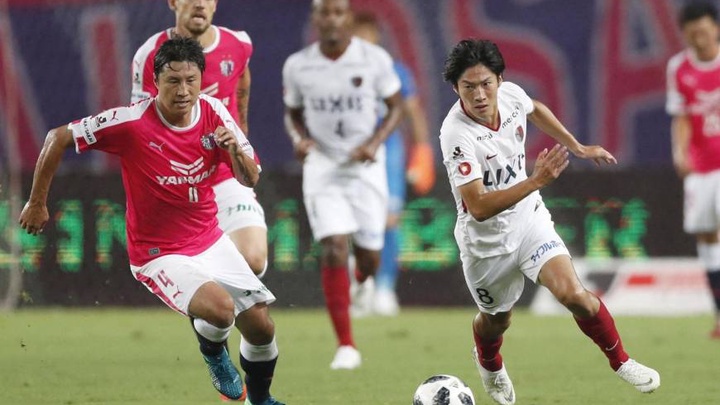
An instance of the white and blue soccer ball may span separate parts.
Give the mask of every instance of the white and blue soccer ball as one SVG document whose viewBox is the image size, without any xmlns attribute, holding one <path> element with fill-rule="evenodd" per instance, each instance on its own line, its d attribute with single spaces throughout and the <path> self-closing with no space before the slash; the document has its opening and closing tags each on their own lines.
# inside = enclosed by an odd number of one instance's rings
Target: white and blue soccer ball
<svg viewBox="0 0 720 405">
<path fill-rule="evenodd" d="M 419 385 L 414 395 L 413 405 L 476 405 L 473 394 L 469 387 L 460 378 L 450 375 L 438 374 L 430 377 Z"/>
</svg>

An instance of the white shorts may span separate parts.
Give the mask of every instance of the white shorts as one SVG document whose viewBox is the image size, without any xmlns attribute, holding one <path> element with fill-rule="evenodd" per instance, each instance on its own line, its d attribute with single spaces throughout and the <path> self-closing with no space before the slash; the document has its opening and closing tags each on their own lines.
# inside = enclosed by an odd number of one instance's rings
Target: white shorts
<svg viewBox="0 0 720 405">
<path fill-rule="evenodd" d="M 720 228 L 720 170 L 716 170 L 711 172 L 702 174 L 694 173 L 687 176 L 684 181 L 684 228 L 685 232 L 692 234 L 714 232 Z"/>
<path fill-rule="evenodd" d="M 227 235 L 223 235 L 220 239 L 204 252 L 194 256 L 189 256 L 174 254 L 159 257 L 140 267 L 130 265 L 134 277 L 172 309 L 184 315 L 188 315 L 188 310 L 191 300 L 198 288 L 204 284 L 213 281 L 219 284 L 234 298 L 236 315 L 259 303 L 271 303 L 275 301 L 275 297 L 255 275 Z"/>
<path fill-rule="evenodd" d="M 538 212 L 531 224 L 523 227 L 522 238 L 519 246 L 515 251 L 505 254 L 483 258 L 479 258 L 462 252 L 461 257 L 466 284 L 480 311 L 485 313 L 492 314 L 510 311 L 522 294 L 524 287 L 524 277 L 528 277 L 532 281 L 536 283 L 542 266 L 552 258 L 561 255 L 571 256 L 568 250 L 554 228 L 554 224 L 547 210 L 543 208 L 543 212 Z"/>
<path fill-rule="evenodd" d="M 230 233 L 236 230 L 248 227 L 260 227 L 266 229 L 264 210 L 258 202 L 255 194 L 252 188 L 246 187 L 241 184 L 236 180 L 231 178 L 215 185 L 213 188 L 215 195 L 215 199 L 218 209 L 217 218 L 219 222 L 219 227 L 226 233 Z"/>
<path fill-rule="evenodd" d="M 326 237 L 336 235 L 352 235 L 354 244 L 360 247 L 371 250 L 381 250 L 384 242 L 384 234 L 387 217 L 388 196 L 387 177 L 385 166 L 385 151 L 382 145 L 376 155 L 376 163 L 351 163 L 339 164 L 316 150 L 312 150 L 305 160 L 303 172 L 303 185 L 304 201 L 314 239 L 318 241 Z"/>
</svg>

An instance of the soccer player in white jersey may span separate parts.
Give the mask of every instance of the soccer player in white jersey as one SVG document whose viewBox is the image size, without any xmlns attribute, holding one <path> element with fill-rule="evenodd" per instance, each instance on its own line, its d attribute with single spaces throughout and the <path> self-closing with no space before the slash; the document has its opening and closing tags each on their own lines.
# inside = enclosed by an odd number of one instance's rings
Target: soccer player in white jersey
<svg viewBox="0 0 720 405">
<path fill-rule="evenodd" d="M 195 331 L 214 386 L 222 394 L 233 399 L 247 398 L 246 404 L 279 405 L 270 394 L 269 389 L 278 355 L 274 325 L 267 306 L 276 299 L 251 270 L 242 256 L 218 226 L 211 180 L 219 165 L 228 164 L 237 179 L 247 186 L 253 186 L 259 178 L 253 150 L 231 115 L 219 100 L 200 94 L 201 77 L 205 62 L 201 45 L 191 38 L 175 38 L 163 43 L 154 58 L 155 81 L 159 96 L 146 99 L 129 107 L 114 108 L 49 131 L 37 163 L 30 197 L 21 214 L 20 225 L 32 235 L 41 232 L 48 219 L 47 198 L 50 184 L 65 150 L 74 146 L 78 153 L 97 149 L 120 156 L 127 207 L 127 245 L 132 274 L 168 306 L 183 315 L 192 317 Z M 241 350 L 241 365 L 246 374 L 244 385 L 224 345 L 234 325 L 243 335 Z"/>
<path fill-rule="evenodd" d="M 473 321 L 474 348 L 473 353 L 486 391 L 498 404 L 515 404 L 514 389 L 499 352 L 505 331 L 509 327 L 512 308 L 522 293 L 525 277 L 545 287 L 570 311 L 581 330 L 599 346 L 616 374 L 642 392 L 653 392 L 660 384 L 659 373 L 628 358 L 612 317 L 600 299 L 583 287 L 574 270 L 568 250 L 554 229 L 550 215 L 538 191 L 558 177 L 568 164 L 568 153 L 600 163 L 616 163 L 615 158 L 600 146 L 586 146 L 578 142 L 545 105 L 531 98 L 517 85 L 503 80 L 504 60 L 496 44 L 485 40 L 463 40 L 454 47 L 447 58 L 443 75 L 459 97 L 442 124 L 440 138 L 442 152 L 458 214 L 455 232 L 467 285 L 479 309 Z M 526 175 L 525 143 L 528 119 L 560 144 L 539 154 L 532 175 Z"/>
<path fill-rule="evenodd" d="M 285 63 L 283 71 L 284 101 L 286 108 L 286 126 L 298 158 L 304 162 L 303 179 L 304 201 L 314 238 L 321 243 L 321 279 L 327 306 L 339 344 L 331 369 L 353 369 L 361 365 L 361 357 L 352 336 L 349 312 L 350 299 L 348 269 L 349 242 L 351 236 L 357 267 L 354 276 L 360 284 L 377 271 L 384 237 L 388 193 L 383 142 L 396 126 L 401 118 L 400 82 L 394 70 L 391 56 L 381 48 L 351 35 L 351 14 L 348 0 L 315 0 L 312 4 L 312 22 L 318 33 L 319 41 L 290 56 Z M 387 106 L 389 111 L 378 125 L 376 104 L 381 98 Z"/>
<path fill-rule="evenodd" d="M 705 267 L 709 286 L 714 299 L 716 315 L 714 327 L 710 335 L 713 339 L 720 339 L 720 242 L 718 236 L 720 224 L 720 53 L 718 11 L 714 4 L 707 2 L 690 2 L 680 10 L 678 21 L 688 49 L 684 50 L 670 59 L 667 66 L 667 97 L 666 110 L 672 117 L 672 140 L 673 162 L 679 176 L 684 179 L 684 231 L 696 236 L 698 256 Z"/>
<path fill-rule="evenodd" d="M 137 51 L 132 62 L 132 103 L 158 94 L 153 81 L 153 58 L 159 47 L 174 35 L 194 38 L 203 45 L 206 61 L 206 70 L 202 77 L 201 89 L 203 93 L 220 99 L 227 108 L 244 133 L 248 135 L 248 123 L 247 116 L 251 79 L 249 63 L 253 48 L 249 35 L 244 31 L 236 31 L 211 24 L 219 0 L 168 0 L 168 6 L 175 14 L 175 27 L 153 34 Z M 242 185 L 234 179 L 230 169 L 221 165 L 212 181 L 218 210 L 217 215 L 221 229 L 229 236 L 255 273 L 262 277 L 267 267 L 267 229 L 263 210 L 252 189 Z"/>
</svg>

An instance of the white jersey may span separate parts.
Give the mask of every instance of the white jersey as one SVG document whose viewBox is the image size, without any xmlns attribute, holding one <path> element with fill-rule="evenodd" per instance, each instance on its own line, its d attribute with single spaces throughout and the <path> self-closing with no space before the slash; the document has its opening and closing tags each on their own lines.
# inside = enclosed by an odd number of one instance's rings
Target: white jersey
<svg viewBox="0 0 720 405">
<path fill-rule="evenodd" d="M 284 102 L 288 108 L 304 108 L 304 119 L 310 135 L 315 141 L 319 151 L 337 161 L 341 162 L 347 160 L 351 151 L 365 142 L 373 135 L 378 121 L 379 102 L 395 94 L 400 88 L 400 81 L 393 67 L 392 58 L 384 49 L 361 39 L 353 37 L 346 51 L 336 60 L 329 59 L 320 52 L 319 43 L 315 43 L 290 56 L 285 63 L 283 70 Z"/>
<path fill-rule="evenodd" d="M 440 138 L 443 160 L 447 170 L 458 213 L 455 235 L 461 251 L 483 258 L 513 252 L 521 241 L 517 234 L 542 202 L 539 192 L 534 192 L 515 205 L 487 220 L 480 222 L 474 219 L 467 211 L 458 188 L 475 180 L 482 181 L 485 189 L 489 192 L 506 189 L 527 178 L 525 148 L 527 116 L 534 108 L 532 101 L 522 88 L 510 82 L 503 82 L 499 87 L 497 99 L 500 118 L 498 128 L 489 128 L 476 122 L 465 113 L 461 100 L 454 104 L 442 124 Z"/>
</svg>

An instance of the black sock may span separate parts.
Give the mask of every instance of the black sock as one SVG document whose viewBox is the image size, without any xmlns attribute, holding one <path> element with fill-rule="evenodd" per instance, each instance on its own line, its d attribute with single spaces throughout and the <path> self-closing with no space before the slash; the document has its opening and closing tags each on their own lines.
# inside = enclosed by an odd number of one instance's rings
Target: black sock
<svg viewBox="0 0 720 405">
<path fill-rule="evenodd" d="M 227 348 L 227 340 L 220 342 L 213 342 L 198 333 L 194 326 L 194 317 L 189 317 L 191 326 L 198 340 L 200 350 L 203 355 L 212 356 L 216 356 L 221 354 L 223 347 Z"/>
<path fill-rule="evenodd" d="M 277 360 L 277 357 L 268 361 L 262 361 L 252 362 L 246 359 L 241 354 L 240 359 L 241 368 L 245 371 L 245 383 L 247 387 L 248 399 L 253 403 L 260 403 L 266 400 L 270 397 L 270 388 Z"/>
<path fill-rule="evenodd" d="M 707 277 L 714 301 L 716 306 L 716 310 L 720 312 L 720 270 L 716 271 L 707 271 Z"/>
</svg>

